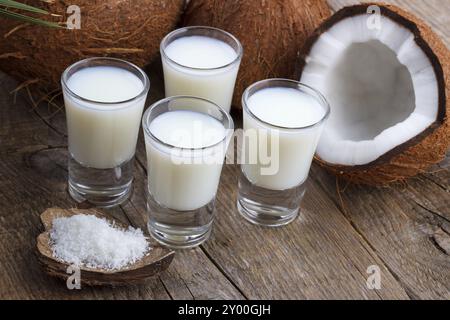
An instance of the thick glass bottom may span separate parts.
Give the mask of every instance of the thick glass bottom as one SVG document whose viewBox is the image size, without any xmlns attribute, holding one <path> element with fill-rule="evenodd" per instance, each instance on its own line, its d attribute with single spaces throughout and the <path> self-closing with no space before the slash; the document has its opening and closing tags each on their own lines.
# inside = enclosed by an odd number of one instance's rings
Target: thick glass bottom
<svg viewBox="0 0 450 320">
<path fill-rule="evenodd" d="M 200 245 L 207 240 L 210 236 L 212 228 L 212 224 L 196 228 L 174 228 L 173 226 L 160 224 L 155 222 L 148 222 L 148 229 L 150 234 L 156 241 L 165 246 L 175 249 L 187 249 L 196 247 Z"/>
<path fill-rule="evenodd" d="M 198 246 L 207 240 L 210 236 L 214 217 L 214 199 L 204 206 L 195 210 L 183 211 L 174 210 L 160 205 L 148 191 L 147 194 L 147 210 L 149 218 L 148 223 L 149 234 L 158 242 L 168 247 L 176 249 L 181 249 L 192 248 Z"/>
<path fill-rule="evenodd" d="M 302 183 L 296 187 L 285 190 L 272 190 L 260 187 L 253 184 L 249 181 L 245 174 L 241 172 L 239 180 L 239 192 L 237 202 L 237 207 L 239 212 L 245 219 L 253 224 L 270 227 L 277 227 L 286 225 L 292 222 L 298 217 L 300 210 L 300 205 L 305 193 L 305 183 Z"/>
<path fill-rule="evenodd" d="M 69 172 L 68 189 L 69 193 L 74 200 L 78 202 L 87 202 L 95 206 L 104 208 L 117 206 L 128 199 L 132 191 L 133 173 L 133 159 L 126 162 L 114 168 L 108 169 L 99 169 L 86 167 L 79 163 L 71 156 L 69 160 Z"/>
</svg>

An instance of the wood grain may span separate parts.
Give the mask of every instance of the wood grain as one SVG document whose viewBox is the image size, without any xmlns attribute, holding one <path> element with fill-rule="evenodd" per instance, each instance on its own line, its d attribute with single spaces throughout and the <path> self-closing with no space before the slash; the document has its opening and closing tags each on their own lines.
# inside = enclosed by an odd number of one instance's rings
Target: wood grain
<svg viewBox="0 0 450 320">
<path fill-rule="evenodd" d="M 42 230 L 39 221 L 39 213 L 49 207 L 56 206 L 67 208 L 76 206 L 67 193 L 67 151 L 65 137 L 60 130 L 65 130 L 64 115 L 60 115 L 47 119 L 32 112 L 28 103 L 20 96 L 14 105 L 9 92 L 13 90 L 17 84 L 4 74 L 0 74 L 0 142 L 2 146 L 0 150 L 0 201 L 4 204 L 0 211 L 0 267 L 3 271 L 0 276 L 0 298 L 61 299 L 81 298 L 86 299 L 169 299 L 173 297 L 188 299 L 201 298 L 242 298 L 239 292 L 214 265 L 200 249 L 187 254 L 179 254 L 165 275 L 152 278 L 144 285 L 117 289 L 105 288 L 98 289 L 84 288 L 80 291 L 68 291 L 62 282 L 45 275 L 39 266 L 35 252 L 35 238 Z M 145 215 L 137 214 L 131 200 L 126 206 L 106 211 L 121 222 L 132 222 L 136 226 L 145 227 Z M 137 166 L 137 177 L 142 176 L 141 182 L 143 187 L 143 174 Z M 205 285 L 211 282 L 215 283 L 215 287 L 209 288 Z M 132 199 L 139 198 L 136 190 Z M 169 279 L 167 287 L 163 279 Z"/>
<path fill-rule="evenodd" d="M 449 159 L 433 168 L 431 172 L 409 181 L 407 185 L 393 186 L 388 189 L 338 185 L 338 194 L 335 179 L 314 164 L 300 220 L 282 229 L 267 229 L 250 225 L 239 217 L 235 207 L 238 169 L 235 165 L 225 165 L 218 193 L 216 221 L 212 238 L 203 246 L 194 250 L 178 252 L 168 270 L 140 286 L 121 288 L 84 288 L 80 291 L 68 291 L 64 284 L 45 275 L 39 267 L 34 249 L 36 236 L 42 231 L 38 214 L 48 207 L 57 206 L 68 208 L 75 205 L 67 193 L 67 141 L 64 115 L 61 111 L 54 116 L 44 104 L 34 111 L 21 92 L 14 104 L 14 96 L 9 94 L 18 84 L 0 72 L 0 204 L 0 284 L 0 298 L 51 299 L 258 299 L 262 298 L 307 299 L 321 298 L 358 299 L 450 299 L 450 230 Z M 145 201 L 146 162 L 142 133 L 137 148 L 137 160 L 135 166 L 135 189 L 130 200 L 121 206 L 106 212 L 116 219 L 144 228 L 146 224 Z M 386 2 L 397 3 L 428 21 L 449 46 L 449 22 L 450 1 L 397 0 Z M 163 96 L 163 86 L 160 63 L 155 63 L 148 70 L 152 83 L 149 104 Z M 382 274 L 382 290 L 369 290 L 366 285 L 367 268 L 372 265 L 380 266 Z M 328 0 L 334 9 L 353 2 L 345 0 Z"/>
<path fill-rule="evenodd" d="M 406 185 L 398 185 L 387 188 L 371 188 L 340 185 L 339 189 L 345 190 L 340 196 L 336 191 L 336 180 L 314 166 L 312 176 L 333 199 L 351 223 L 356 231 L 361 234 L 394 275 L 411 298 L 425 299 L 438 298 L 448 299 L 450 295 L 450 267 L 449 244 L 450 198 L 449 194 L 450 174 L 448 168 L 449 156 L 443 163 L 432 168 L 430 172 L 408 181 Z M 450 1 L 439 1 L 406 0 L 402 1 L 385 1 L 400 6 L 426 21 L 442 38 L 446 45 L 450 47 L 450 16 Z M 356 2 L 344 0 L 329 0 L 330 5 L 335 9 Z"/>
<path fill-rule="evenodd" d="M 238 169 L 237 165 L 225 165 L 223 171 L 217 197 L 217 213 L 213 236 L 202 248 L 205 253 L 241 291 L 246 298 L 253 299 L 287 298 L 294 299 L 339 298 L 398 299 L 407 298 L 406 294 L 386 268 L 384 272 L 388 280 L 386 290 L 380 293 L 366 288 L 366 271 L 369 266 L 374 264 L 382 266 L 382 262 L 371 253 L 369 248 L 349 224 L 329 198 L 312 184 L 310 191 L 305 200 L 305 209 L 301 220 L 281 229 L 267 229 L 253 226 L 244 221 L 237 212 L 236 207 Z M 137 155 L 138 162 L 145 170 L 146 158 L 143 140 L 138 141 Z M 161 79 L 161 65 L 155 64 L 152 69 L 154 79 Z M 144 210 L 144 201 L 134 200 L 137 208 Z M 138 191 L 139 197 L 143 199 L 143 191 Z M 237 126 L 241 122 L 235 115 Z M 259 254 L 254 254 L 257 247 Z"/>
<path fill-rule="evenodd" d="M 441 190 L 432 182 L 421 177 L 415 180 L 411 180 L 406 186 L 394 186 L 387 188 L 376 188 L 340 185 L 338 195 L 335 184 L 336 178 L 331 176 L 314 166 L 312 173 L 313 179 L 323 187 L 330 195 L 341 209 L 354 228 L 370 245 L 374 251 L 400 283 L 411 299 L 448 299 L 450 295 L 450 257 L 445 251 L 449 247 L 445 243 L 446 239 L 450 239 L 448 217 L 450 205 L 450 198 L 447 192 Z M 421 201 L 432 201 L 435 205 L 440 204 L 440 210 L 432 207 L 429 202 L 424 206 Z"/>
</svg>

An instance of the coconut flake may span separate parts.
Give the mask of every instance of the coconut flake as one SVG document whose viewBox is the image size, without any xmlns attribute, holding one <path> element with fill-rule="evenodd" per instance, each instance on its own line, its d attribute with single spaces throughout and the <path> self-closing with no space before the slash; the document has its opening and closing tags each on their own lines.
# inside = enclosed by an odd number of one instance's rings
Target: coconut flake
<svg viewBox="0 0 450 320">
<path fill-rule="evenodd" d="M 92 268 L 111 270 L 121 269 L 143 258 L 148 251 L 149 247 L 147 240 L 143 234 L 142 230 L 131 227 L 124 229 L 119 228 L 105 219 L 99 218 L 93 215 L 78 214 L 70 217 L 63 217 L 54 219 L 52 228 L 50 232 L 50 239 L 54 257 L 64 262 L 81 266 Z"/>
</svg>

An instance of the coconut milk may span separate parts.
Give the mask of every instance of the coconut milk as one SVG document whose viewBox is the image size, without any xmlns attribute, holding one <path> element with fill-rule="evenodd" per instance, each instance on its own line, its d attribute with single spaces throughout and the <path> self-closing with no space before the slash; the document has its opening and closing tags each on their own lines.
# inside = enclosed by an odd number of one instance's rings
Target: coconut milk
<svg viewBox="0 0 450 320">
<path fill-rule="evenodd" d="M 218 120 L 204 113 L 184 110 L 177 110 L 164 113 L 156 117 L 149 125 L 149 129 L 153 136 L 165 145 L 158 145 L 146 138 L 146 144 L 148 167 L 148 183 L 149 191 L 159 204 L 170 209 L 181 211 L 194 210 L 206 205 L 215 197 L 219 181 L 226 145 L 226 129 Z M 210 149 L 200 150 L 186 150 L 179 154 L 174 153 L 175 148 L 171 147 L 182 148 L 201 148 L 210 147 Z"/>
<path fill-rule="evenodd" d="M 237 74 L 239 67 L 239 63 L 233 63 L 237 58 L 237 53 L 231 46 L 220 40 L 211 37 L 194 35 L 179 38 L 170 43 L 163 50 L 169 59 L 163 59 L 163 64 L 165 83 L 166 96 L 186 95 L 195 96 L 211 100 L 229 112 Z"/>
<path fill-rule="evenodd" d="M 252 115 L 244 111 L 243 123 L 245 135 L 251 136 L 252 131 L 257 133 L 259 140 L 264 133 L 268 135 L 271 164 L 276 170 L 270 174 L 264 174 L 262 168 L 266 168 L 267 164 L 261 164 L 260 148 L 257 141 L 251 139 L 249 145 L 246 149 L 247 159 L 257 159 L 256 163 L 247 163 L 242 165 L 243 172 L 250 181 L 257 186 L 273 190 L 284 190 L 296 187 L 306 180 L 317 144 L 322 130 L 322 126 L 303 129 L 321 120 L 325 114 L 325 110 L 316 99 L 294 88 L 274 87 L 260 90 L 248 98 L 247 106 Z"/>
<path fill-rule="evenodd" d="M 131 72 L 121 68 L 110 66 L 87 67 L 75 72 L 67 81 L 67 86 L 77 97 L 65 95 L 65 105 L 68 129 L 69 151 L 76 160 L 84 166 L 99 169 L 113 168 L 132 158 L 134 154 L 138 135 L 140 121 L 145 101 L 146 95 L 137 100 L 127 101 L 139 95 L 144 88 L 142 81 Z"/>
</svg>

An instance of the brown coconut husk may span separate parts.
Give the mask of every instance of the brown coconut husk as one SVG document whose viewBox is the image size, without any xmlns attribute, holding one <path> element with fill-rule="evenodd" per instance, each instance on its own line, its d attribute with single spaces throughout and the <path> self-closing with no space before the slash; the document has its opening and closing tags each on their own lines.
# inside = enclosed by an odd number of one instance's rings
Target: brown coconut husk
<svg viewBox="0 0 450 320">
<path fill-rule="evenodd" d="M 347 7 L 342 9 L 321 25 L 308 40 L 302 52 L 301 69 L 305 66 L 305 59 L 316 40 L 320 35 L 338 21 L 350 16 L 367 12 L 368 5 L 379 5 L 382 14 L 388 16 L 410 30 L 415 36 L 416 42 L 430 59 L 434 68 L 439 83 L 439 114 L 435 122 L 423 132 L 409 141 L 393 149 L 372 163 L 359 166 L 342 166 L 328 163 L 316 156 L 316 160 L 319 164 L 339 177 L 353 183 L 379 186 L 401 181 L 424 172 L 431 166 L 442 161 L 445 157 L 450 145 L 450 121 L 448 117 L 450 110 L 450 52 L 439 37 L 420 19 L 396 6 L 382 3 L 368 3 Z"/>
<path fill-rule="evenodd" d="M 69 3 L 62 0 L 43 1 L 39 0 L 27 0 L 23 2 L 61 16 L 37 16 L 64 25 L 69 15 L 66 12 L 68 5 L 79 5 L 81 12 L 81 30 L 55 29 L 0 17 L 0 70 L 9 74 L 21 82 L 23 88 L 30 88 L 32 93 L 39 92 L 34 99 L 38 100 L 48 93 L 60 88 L 60 77 L 65 68 L 75 62 L 84 58 L 95 56 L 111 56 L 127 60 L 143 67 L 152 61 L 159 54 L 159 44 L 163 37 L 175 27 L 184 7 L 184 0 L 135 0 L 131 1 L 111 0 L 96 1 L 88 0 L 74 0 Z"/>
<path fill-rule="evenodd" d="M 189 2 L 183 21 L 183 25 L 202 25 L 215 27 L 226 30 L 238 38 L 244 47 L 244 53 L 233 97 L 233 107 L 240 109 L 243 91 L 254 82 L 268 78 L 278 77 L 298 79 L 295 62 L 298 58 L 299 51 L 307 38 L 324 19 L 330 16 L 330 10 L 325 0 L 291 0 L 277 1 L 255 0 L 195 0 Z"/>
</svg>

